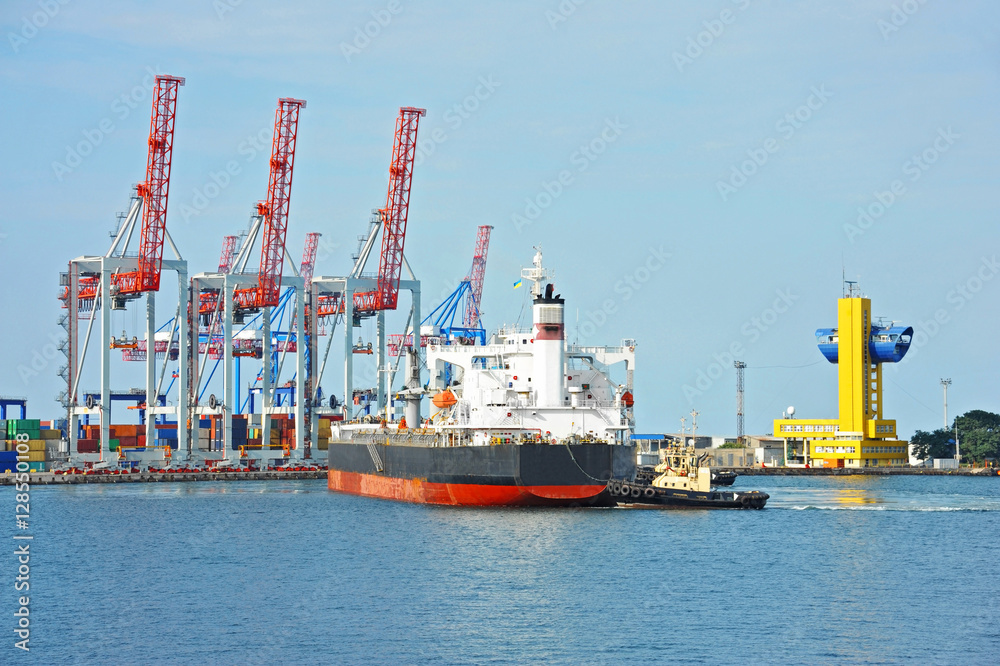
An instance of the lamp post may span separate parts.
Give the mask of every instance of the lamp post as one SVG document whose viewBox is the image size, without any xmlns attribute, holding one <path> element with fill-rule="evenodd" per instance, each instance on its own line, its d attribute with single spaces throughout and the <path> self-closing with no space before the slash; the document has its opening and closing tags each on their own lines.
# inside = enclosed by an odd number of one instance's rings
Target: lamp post
<svg viewBox="0 0 1000 666">
<path fill-rule="evenodd" d="M 943 388 L 944 428 L 947 429 L 949 425 L 947 415 L 947 398 L 948 386 L 952 385 L 952 381 L 949 377 L 948 379 L 942 378 L 940 382 Z"/>
</svg>

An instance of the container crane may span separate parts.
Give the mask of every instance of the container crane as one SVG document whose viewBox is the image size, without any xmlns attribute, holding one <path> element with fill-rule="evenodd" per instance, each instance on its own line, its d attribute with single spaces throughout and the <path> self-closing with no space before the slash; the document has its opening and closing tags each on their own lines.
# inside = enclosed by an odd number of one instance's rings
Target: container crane
<svg viewBox="0 0 1000 666">
<path fill-rule="evenodd" d="M 119 226 L 111 246 L 104 255 L 79 257 L 71 261 L 63 283 L 66 288 L 62 296 L 69 313 L 63 320 L 67 333 L 66 353 L 67 365 L 60 373 L 66 378 L 68 388 L 62 397 L 68 412 L 71 456 L 77 453 L 77 425 L 79 416 L 100 417 L 100 446 L 96 454 L 80 454 L 79 462 L 108 461 L 111 390 L 110 351 L 115 348 L 128 350 L 140 356 L 137 338 L 116 340 L 111 331 L 111 309 L 125 310 L 126 302 L 146 296 L 146 345 L 155 340 L 155 298 L 163 269 L 176 271 L 178 280 L 178 305 L 170 338 L 163 341 L 163 351 L 170 351 L 180 313 L 188 311 L 187 265 L 174 244 L 166 227 L 178 91 L 185 81 L 181 76 L 157 75 L 154 82 L 145 178 L 134 190 L 128 212 Z M 78 387 L 84 366 L 91 334 L 98 320 L 100 333 L 101 379 L 100 401 L 90 397 L 86 406 L 78 404 Z M 179 395 L 176 407 L 157 406 L 151 400 L 148 415 L 174 413 L 180 423 L 187 419 L 187 401 Z M 155 356 L 142 351 L 146 361 L 146 395 L 158 395 L 157 369 L 154 363 Z M 81 312 L 89 312 L 85 339 L 79 344 Z M 188 367 L 182 354 L 178 371 L 182 386 L 187 380 Z M 139 238 L 138 256 L 129 254 L 128 246 L 137 229 Z M 164 244 L 170 245 L 175 259 L 163 259 Z M 147 440 L 153 440 L 152 418 L 147 418 Z M 183 450 L 188 438 L 179 433 L 179 445 Z"/>
<path fill-rule="evenodd" d="M 204 359 L 200 345 L 194 365 L 190 399 L 196 414 L 221 418 L 225 443 L 232 443 L 232 417 L 239 407 L 236 389 L 239 378 L 236 357 L 250 355 L 265 359 L 261 373 L 261 391 L 265 397 L 261 409 L 263 437 L 267 438 L 270 426 L 272 373 L 272 308 L 281 307 L 284 260 L 287 255 L 286 239 L 298 128 L 299 112 L 307 105 L 303 99 L 280 98 L 276 112 L 266 199 L 256 205 L 249 233 L 226 274 L 204 273 L 194 276 L 194 289 L 218 290 L 220 294 L 215 320 L 221 320 L 221 341 L 215 344 L 215 326 L 210 326 L 210 338 L 204 348 Z M 200 405 L 202 382 L 210 381 L 212 375 L 205 376 L 206 365 L 209 358 L 215 358 L 222 363 L 223 393 L 221 402 L 210 394 L 207 407 Z M 297 391 L 301 396 L 305 377 L 303 346 L 290 338 L 290 330 L 274 332 L 286 339 L 278 344 L 278 351 L 294 351 Z M 289 256 L 294 276 L 286 276 L 288 302 L 293 303 L 296 315 L 303 318 L 304 292 L 299 274 Z M 247 313 L 262 311 L 259 317 L 259 331 L 239 331 L 240 338 L 234 337 L 234 324 L 243 325 Z M 296 418 L 296 443 L 294 457 L 301 456 L 303 439 L 302 406 L 297 404 L 293 407 Z M 259 234 L 261 238 L 259 270 L 255 273 L 245 270 Z M 200 333 L 192 324 L 192 339 Z"/>
<path fill-rule="evenodd" d="M 319 389 L 338 322 L 343 322 L 344 360 L 344 415 L 349 416 L 352 409 L 353 381 L 353 355 L 358 352 L 375 353 L 378 403 L 380 411 L 388 399 L 386 380 L 392 369 L 385 363 L 386 355 L 385 312 L 397 308 L 399 290 L 409 291 L 412 295 L 410 320 L 415 322 L 420 320 L 420 286 L 406 262 L 404 248 L 419 120 L 427 110 L 413 107 L 401 107 L 396 121 L 386 201 L 383 208 L 376 210 L 367 234 L 359 239 L 363 242 L 351 271 L 343 277 L 314 276 L 312 282 L 315 298 L 308 328 L 315 340 L 318 318 L 332 317 L 329 341 L 323 354 L 310 354 L 311 366 L 318 366 L 318 373 L 311 370 L 313 402 L 319 402 Z M 377 344 L 367 347 L 354 345 L 352 327 L 368 317 L 375 317 Z M 372 278 L 364 274 L 364 269 L 376 246 L 380 231 L 382 235 L 378 274 Z M 403 279 L 401 273 L 405 265 L 410 279 Z"/>
</svg>

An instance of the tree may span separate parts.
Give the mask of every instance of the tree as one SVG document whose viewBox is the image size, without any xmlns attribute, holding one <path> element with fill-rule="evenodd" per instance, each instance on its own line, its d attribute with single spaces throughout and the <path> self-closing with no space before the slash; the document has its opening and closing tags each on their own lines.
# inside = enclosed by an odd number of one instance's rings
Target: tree
<svg viewBox="0 0 1000 666">
<path fill-rule="evenodd" d="M 975 461 L 981 461 L 987 458 L 1000 459 L 1000 415 L 982 410 L 972 410 L 955 419 L 954 425 L 958 432 L 963 459 Z"/>
<path fill-rule="evenodd" d="M 953 433 L 949 430 L 941 428 L 930 432 L 917 430 L 911 439 L 914 455 L 917 459 L 924 460 L 928 458 L 952 458 L 955 454 L 955 450 Z"/>
</svg>

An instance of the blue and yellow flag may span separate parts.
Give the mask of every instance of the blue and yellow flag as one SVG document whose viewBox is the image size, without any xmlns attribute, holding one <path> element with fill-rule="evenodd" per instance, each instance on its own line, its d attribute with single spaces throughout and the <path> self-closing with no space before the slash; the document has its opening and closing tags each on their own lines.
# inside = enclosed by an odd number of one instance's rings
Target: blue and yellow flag
<svg viewBox="0 0 1000 666">
<path fill-rule="evenodd" d="M 519 288 L 522 284 L 522 280 L 519 280 L 514 283 L 513 288 Z"/>
</svg>

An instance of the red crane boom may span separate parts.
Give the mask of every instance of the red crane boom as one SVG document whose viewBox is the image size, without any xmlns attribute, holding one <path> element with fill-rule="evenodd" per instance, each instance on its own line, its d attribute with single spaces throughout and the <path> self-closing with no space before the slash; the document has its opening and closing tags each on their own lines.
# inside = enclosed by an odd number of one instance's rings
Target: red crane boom
<svg viewBox="0 0 1000 666">
<path fill-rule="evenodd" d="M 481 225 L 478 229 L 476 245 L 471 272 L 467 279 L 470 283 L 470 294 L 467 299 L 463 323 L 466 328 L 478 328 L 481 312 L 480 308 L 490 236 L 493 227 L 489 225 Z"/>
<path fill-rule="evenodd" d="M 270 174 L 267 199 L 258 203 L 258 212 L 264 219 L 264 232 L 261 249 L 261 260 L 257 287 L 237 290 L 235 294 L 235 302 L 238 309 L 253 309 L 277 305 L 279 301 L 293 170 L 299 111 L 307 105 L 304 100 L 281 98 L 277 108 L 270 163 Z"/>
<path fill-rule="evenodd" d="M 321 234 L 317 232 L 306 233 L 306 239 L 305 246 L 299 272 L 304 281 L 304 288 L 307 293 L 311 286 L 311 282 L 314 272 L 314 267 L 318 246 L 318 240 Z"/>
<path fill-rule="evenodd" d="M 396 310 L 403 253 L 419 118 L 426 114 L 426 110 L 412 107 L 402 107 L 397 118 L 393 152 L 389 170 L 390 176 L 386 205 L 380 211 L 383 222 L 381 255 L 376 291 L 355 294 L 354 306 L 357 311 Z"/>
<path fill-rule="evenodd" d="M 238 237 L 230 235 L 224 237 L 222 249 L 219 262 L 218 273 L 228 273 L 232 266 L 235 255 L 235 249 Z"/>
<path fill-rule="evenodd" d="M 167 208 L 178 88 L 184 84 L 185 78 L 158 74 L 154 85 L 147 165 L 145 182 L 139 184 L 138 193 L 143 199 L 143 217 L 139 247 L 138 270 L 114 275 L 112 279 L 112 292 L 118 295 L 143 293 L 158 290 L 160 280 Z"/>
<path fill-rule="evenodd" d="M 232 265 L 235 255 L 235 247 L 238 240 L 238 236 L 225 236 L 223 242 L 218 268 L 218 273 L 228 273 L 232 267 Z M 199 314 L 204 315 L 209 315 L 217 311 L 219 290 L 211 289 L 201 293 L 199 299 Z"/>
</svg>

